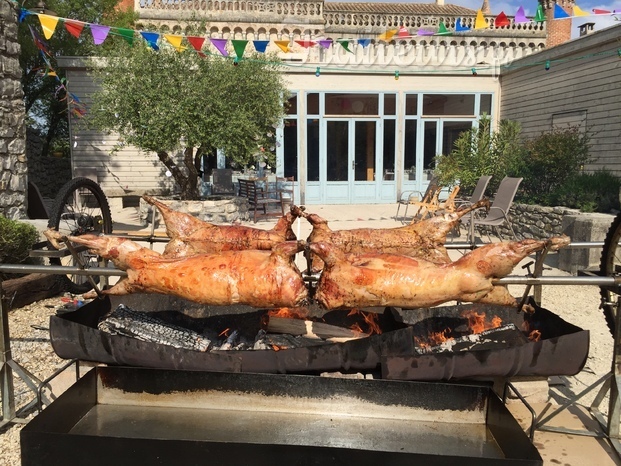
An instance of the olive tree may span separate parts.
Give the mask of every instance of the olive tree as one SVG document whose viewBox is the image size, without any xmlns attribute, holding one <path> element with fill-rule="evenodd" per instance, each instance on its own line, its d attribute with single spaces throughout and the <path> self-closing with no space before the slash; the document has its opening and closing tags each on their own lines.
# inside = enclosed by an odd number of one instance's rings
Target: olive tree
<svg viewBox="0 0 621 466">
<path fill-rule="evenodd" d="M 120 53 L 92 62 L 91 67 L 99 90 L 92 95 L 92 103 L 87 115 L 87 122 L 99 130 L 118 133 L 122 142 L 148 152 L 154 152 L 172 175 L 183 199 L 195 199 L 199 197 L 198 182 L 198 162 L 203 155 L 211 154 L 217 149 L 223 150 L 228 160 L 239 167 L 249 166 L 253 161 L 253 156 L 263 148 L 271 149 L 274 144 L 274 133 L 285 113 L 285 105 L 288 94 L 278 59 L 269 55 L 251 55 L 238 60 L 214 55 L 201 56 L 191 47 L 180 52 L 163 45 L 157 52 L 142 42 Z M 182 157 L 174 157 L 181 151 Z"/>
</svg>

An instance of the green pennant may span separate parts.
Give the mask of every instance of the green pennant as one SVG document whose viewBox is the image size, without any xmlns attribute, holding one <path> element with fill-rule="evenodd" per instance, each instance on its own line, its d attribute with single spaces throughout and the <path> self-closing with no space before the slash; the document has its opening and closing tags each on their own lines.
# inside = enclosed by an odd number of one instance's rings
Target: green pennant
<svg viewBox="0 0 621 466">
<path fill-rule="evenodd" d="M 121 28 L 115 28 L 120 36 L 128 42 L 131 47 L 133 45 L 134 35 L 134 31 L 133 29 Z"/>
<path fill-rule="evenodd" d="M 349 40 L 347 39 L 337 39 L 337 42 L 341 45 L 342 45 L 344 49 L 348 52 L 353 54 L 353 52 L 348 48 L 349 46 Z"/>
<path fill-rule="evenodd" d="M 534 21 L 538 23 L 547 21 L 546 20 L 545 15 L 542 4 L 540 3 L 539 2 L 534 20 Z"/>
<path fill-rule="evenodd" d="M 243 56 L 248 40 L 231 40 L 237 59 L 241 59 Z"/>
<path fill-rule="evenodd" d="M 437 33 L 439 35 L 450 35 L 453 34 L 449 31 L 448 30 L 443 22 L 440 22 L 439 27 Z"/>
</svg>

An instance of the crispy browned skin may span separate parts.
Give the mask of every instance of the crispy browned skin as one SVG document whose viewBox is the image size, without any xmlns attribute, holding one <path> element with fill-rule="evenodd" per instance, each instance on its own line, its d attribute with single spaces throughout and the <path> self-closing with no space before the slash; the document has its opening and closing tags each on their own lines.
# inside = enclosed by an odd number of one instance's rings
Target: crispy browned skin
<svg viewBox="0 0 621 466">
<path fill-rule="evenodd" d="M 383 229 L 365 228 L 346 230 L 331 230 L 328 225 L 328 221 L 315 214 L 303 212 L 296 206 L 292 206 L 292 212 L 298 216 L 306 218 L 314 228 L 308 238 L 310 243 L 323 242 L 334 245 L 346 253 L 365 253 L 369 252 L 399 254 L 414 257 L 421 258 L 433 263 L 441 264 L 451 262 L 444 245 L 448 234 L 458 223 L 462 217 L 474 210 L 485 207 L 489 209 L 489 200 L 483 200 L 473 205 L 455 212 L 435 216 L 402 227 Z M 321 262 L 313 258 L 313 270 L 321 270 Z"/>
<path fill-rule="evenodd" d="M 479 248 L 465 255 L 457 261 L 449 264 L 435 264 L 429 261 L 400 255 L 371 253 L 359 254 L 346 254 L 333 245 L 325 243 L 311 243 L 310 248 L 324 260 L 325 266 L 318 283 L 315 298 L 325 309 L 337 309 L 382 306 L 391 306 L 411 308 L 433 306 L 454 300 L 506 305 L 516 305 L 515 299 L 510 295 L 505 287 L 492 285 L 492 280 L 507 276 L 520 261 L 528 255 L 545 247 L 555 250 L 568 244 L 570 238 L 563 236 L 540 241 L 530 239 L 517 242 L 494 243 Z"/>
<path fill-rule="evenodd" d="M 158 208 L 166 225 L 166 233 L 171 239 L 165 248 L 163 255 L 170 258 L 183 257 L 213 252 L 250 249 L 269 250 L 276 244 L 297 239 L 291 227 L 297 216 L 290 212 L 280 218 L 272 230 L 266 230 L 240 225 L 217 225 L 205 222 L 191 215 L 176 211 L 170 208 L 165 204 L 150 196 L 143 196 L 144 200 Z"/>
<path fill-rule="evenodd" d="M 85 235 L 67 237 L 70 241 L 87 246 L 92 252 L 112 261 L 117 268 L 127 271 L 128 275 L 103 294 L 120 295 L 138 292 L 170 294 L 203 304 L 216 305 L 244 304 L 256 307 L 293 307 L 301 304 L 308 298 L 308 292 L 300 272 L 293 261 L 295 254 L 303 249 L 304 242 L 283 242 L 275 245 L 272 251 L 251 250 L 239 251 L 225 251 L 182 258 L 165 258 L 155 251 L 142 247 L 128 239 L 111 236 Z M 47 232 L 52 235 L 56 234 L 59 240 L 58 232 Z"/>
</svg>

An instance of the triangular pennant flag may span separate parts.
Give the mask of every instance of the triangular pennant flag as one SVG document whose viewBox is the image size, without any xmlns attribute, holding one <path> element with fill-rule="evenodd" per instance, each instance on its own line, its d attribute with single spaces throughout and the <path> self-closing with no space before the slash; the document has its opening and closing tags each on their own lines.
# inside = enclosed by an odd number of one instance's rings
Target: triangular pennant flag
<svg viewBox="0 0 621 466">
<path fill-rule="evenodd" d="M 323 39 L 318 41 L 319 45 L 324 48 L 329 49 L 333 42 L 331 39 Z"/>
<path fill-rule="evenodd" d="M 534 21 L 537 23 L 545 22 L 546 20 L 545 15 L 542 4 L 540 3 L 539 3 L 537 8 L 535 17 Z"/>
<path fill-rule="evenodd" d="M 378 36 L 378 40 L 387 42 L 391 40 L 392 38 L 398 31 L 397 29 L 393 30 L 390 30 L 383 33 Z"/>
<path fill-rule="evenodd" d="M 274 41 L 274 42 L 283 52 L 288 53 L 290 52 L 289 47 L 290 40 L 280 40 L 278 41 Z"/>
<path fill-rule="evenodd" d="M 133 29 L 123 28 L 115 28 L 117 32 L 123 39 L 127 41 L 130 46 L 134 45 L 133 44 L 134 38 L 134 31 Z"/>
<path fill-rule="evenodd" d="M 84 27 L 85 23 L 80 22 L 68 19 L 64 19 L 64 24 L 65 28 L 70 34 L 76 38 L 80 38 L 79 37 Z"/>
<path fill-rule="evenodd" d="M 593 13 L 597 15 L 602 14 L 609 14 L 613 13 L 609 10 L 606 10 L 594 8 L 592 11 L 593 11 Z"/>
<path fill-rule="evenodd" d="M 573 8 L 573 16 L 579 17 L 580 16 L 589 16 L 589 14 L 588 13 L 584 11 L 576 5 L 574 5 Z"/>
<path fill-rule="evenodd" d="M 441 21 L 437 32 L 438 35 L 451 35 L 451 33 L 447 28 L 445 24 Z"/>
<path fill-rule="evenodd" d="M 159 47 L 157 44 L 157 42 L 159 38 L 159 33 L 153 32 L 147 32 L 141 31 L 140 34 L 155 51 L 159 51 Z"/>
<path fill-rule="evenodd" d="M 422 29 L 420 29 L 417 31 L 417 35 L 422 36 L 432 36 L 436 33 L 433 31 L 426 30 Z"/>
<path fill-rule="evenodd" d="M 21 8 L 18 17 L 18 22 L 21 23 L 25 20 L 26 17 L 33 14 L 24 8 Z"/>
<path fill-rule="evenodd" d="M 226 48 L 227 39 L 210 39 L 211 44 L 215 46 L 218 51 L 225 57 L 229 56 L 228 52 Z"/>
<path fill-rule="evenodd" d="M 474 29 L 484 29 L 488 28 L 488 24 L 485 20 L 483 13 L 481 9 L 480 8 L 477 12 L 476 20 L 475 21 L 475 25 Z"/>
<path fill-rule="evenodd" d="M 530 22 L 530 21 L 525 15 L 524 7 L 520 6 L 517 11 L 514 18 L 514 23 L 518 24 Z"/>
<path fill-rule="evenodd" d="M 183 36 L 179 35 L 167 34 L 163 34 L 164 38 L 178 51 L 176 52 L 181 52 L 186 49 L 186 47 L 181 45 L 182 40 Z"/>
<path fill-rule="evenodd" d="M 349 39 L 337 39 L 337 43 L 338 43 L 348 52 L 353 54 L 353 53 L 349 48 Z"/>
<path fill-rule="evenodd" d="M 360 44 L 363 48 L 367 46 L 371 43 L 371 39 L 369 38 L 365 38 L 367 39 L 359 39 L 358 38 L 357 43 Z"/>
<path fill-rule="evenodd" d="M 462 25 L 461 18 L 458 18 L 456 22 L 455 28 L 455 32 L 463 32 L 470 31 L 471 28 Z"/>
<path fill-rule="evenodd" d="M 99 45 L 103 43 L 107 37 L 111 27 L 97 24 L 90 24 L 89 26 L 92 34 L 95 45 Z"/>
<path fill-rule="evenodd" d="M 299 45 L 305 48 L 312 47 L 316 45 L 316 42 L 311 40 L 297 40 L 293 41 L 295 42 Z"/>
<path fill-rule="evenodd" d="M 247 44 L 249 40 L 231 40 L 237 58 L 242 58 Z"/>
<path fill-rule="evenodd" d="M 205 39 L 204 37 L 192 36 L 187 36 L 188 41 L 198 53 L 200 57 L 206 57 L 206 55 L 201 51 L 204 43 Z"/>
<path fill-rule="evenodd" d="M 568 18 L 570 17 L 568 13 L 559 5 L 555 3 L 554 13 L 554 15 L 553 19 L 563 19 Z"/>
<path fill-rule="evenodd" d="M 510 21 L 504 12 L 502 12 L 495 18 L 494 22 L 494 26 L 497 28 L 501 27 L 508 26 L 510 25 Z"/>
<path fill-rule="evenodd" d="M 407 28 L 403 26 L 402 26 L 399 28 L 398 35 L 399 38 L 405 38 L 410 37 L 410 34 Z"/>
<path fill-rule="evenodd" d="M 254 40 L 253 43 L 254 46 L 256 51 L 260 53 L 265 53 L 267 47 L 269 43 L 269 40 Z"/>
<path fill-rule="evenodd" d="M 45 39 L 50 39 L 53 35 L 59 19 L 59 17 L 42 14 L 37 14 L 44 34 Z"/>
<path fill-rule="evenodd" d="M 50 55 L 49 50 L 47 44 L 44 40 L 38 33 L 31 25 L 28 25 L 31 34 L 33 38 L 33 41 L 36 47 L 45 54 Z"/>
</svg>

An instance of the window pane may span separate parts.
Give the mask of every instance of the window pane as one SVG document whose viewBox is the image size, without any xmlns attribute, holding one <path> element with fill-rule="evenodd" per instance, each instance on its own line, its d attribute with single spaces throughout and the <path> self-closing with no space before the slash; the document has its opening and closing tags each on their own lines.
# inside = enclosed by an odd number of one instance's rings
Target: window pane
<svg viewBox="0 0 621 466">
<path fill-rule="evenodd" d="M 404 170 L 404 180 L 416 180 L 416 158 L 417 136 L 417 120 L 406 120 L 405 123 Z"/>
<path fill-rule="evenodd" d="M 311 93 L 307 95 L 307 114 L 310 115 L 318 115 L 319 113 L 319 94 L 317 93 Z"/>
<path fill-rule="evenodd" d="M 395 180 L 395 151 L 396 147 L 395 143 L 396 129 L 396 120 L 384 120 L 383 156 L 384 180 Z"/>
<path fill-rule="evenodd" d="M 480 97 L 480 115 L 484 114 L 491 115 L 491 107 L 492 95 L 490 94 L 482 94 Z"/>
<path fill-rule="evenodd" d="M 424 153 L 423 170 L 431 170 L 435 168 L 433 160 L 437 154 L 436 146 L 437 134 L 437 122 L 433 121 L 426 121 L 424 127 Z"/>
<path fill-rule="evenodd" d="M 289 107 L 287 110 L 287 114 L 292 115 L 298 114 L 297 113 L 297 94 L 292 96 L 288 99 Z"/>
<path fill-rule="evenodd" d="M 348 130 L 349 122 L 345 121 L 328 121 L 327 126 L 327 181 L 348 181 Z"/>
<path fill-rule="evenodd" d="M 333 93 L 326 94 L 325 109 L 325 115 L 378 115 L 378 108 L 379 96 L 375 94 L 348 94 Z"/>
<path fill-rule="evenodd" d="M 307 181 L 319 181 L 319 120 L 309 120 L 307 123 Z"/>
<path fill-rule="evenodd" d="M 355 121 L 355 181 L 374 181 L 376 169 L 375 163 L 376 133 L 376 121 Z"/>
<path fill-rule="evenodd" d="M 297 171 L 298 148 L 297 125 L 297 119 L 286 119 L 283 131 L 284 173 L 285 178 L 293 176 L 295 180 L 298 180 Z"/>
<path fill-rule="evenodd" d="M 406 115 L 417 115 L 417 108 L 418 96 L 417 94 L 413 94 L 411 95 L 407 95 L 406 98 Z"/>
<path fill-rule="evenodd" d="M 475 96 L 472 94 L 462 95 L 464 94 L 425 94 L 423 100 L 423 114 L 427 116 L 432 115 L 459 115 L 474 116 L 474 104 Z"/>
<path fill-rule="evenodd" d="M 396 95 L 394 94 L 385 94 L 384 97 L 384 114 L 387 115 L 396 115 Z"/>
<path fill-rule="evenodd" d="M 455 122 L 445 121 L 443 124 L 443 133 L 442 154 L 448 154 L 453 151 L 455 142 L 464 131 L 469 131 L 472 127 L 472 122 Z"/>
</svg>

